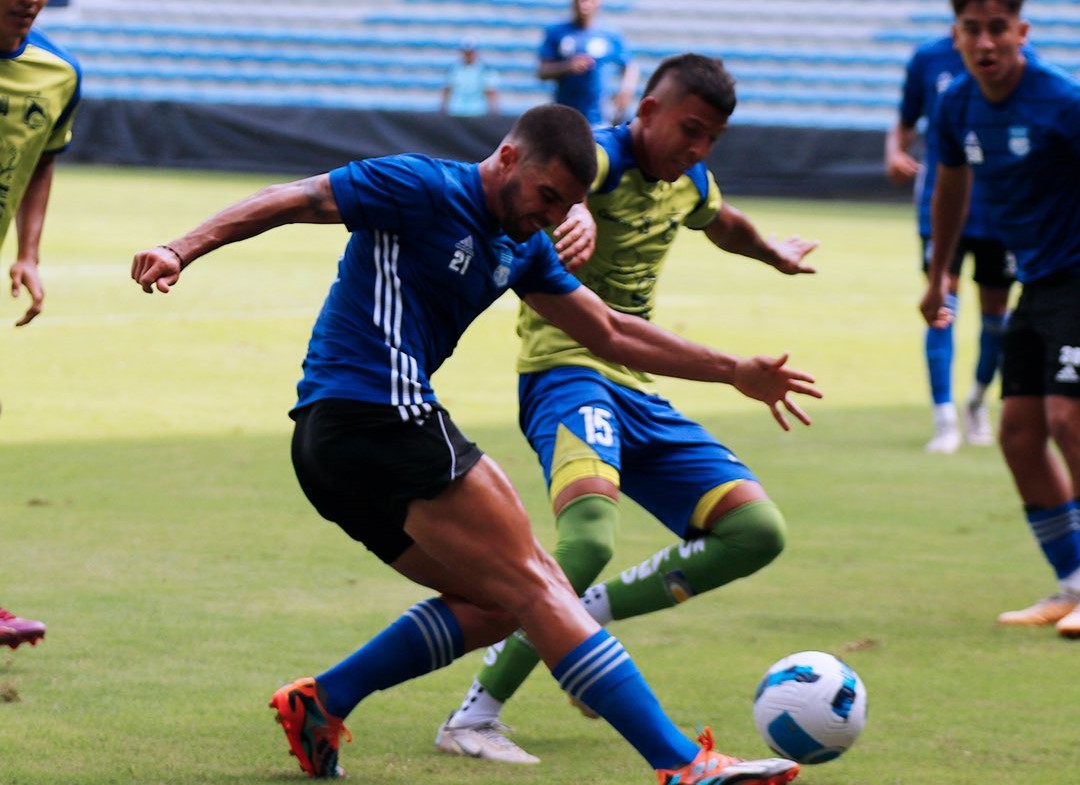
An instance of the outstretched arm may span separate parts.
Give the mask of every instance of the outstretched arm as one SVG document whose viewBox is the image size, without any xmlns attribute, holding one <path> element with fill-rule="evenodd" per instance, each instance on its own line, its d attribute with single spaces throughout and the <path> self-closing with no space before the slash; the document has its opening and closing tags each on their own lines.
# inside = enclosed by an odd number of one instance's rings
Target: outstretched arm
<svg viewBox="0 0 1080 785">
<path fill-rule="evenodd" d="M 275 227 L 291 223 L 341 223 L 341 218 L 331 186 L 328 173 L 289 183 L 269 186 L 219 212 L 189 232 L 167 244 L 135 253 L 131 276 L 148 294 L 155 287 L 164 294 L 177 282 L 180 272 L 196 259 L 224 245 L 253 237 Z"/>
<path fill-rule="evenodd" d="M 705 229 L 705 234 L 714 245 L 728 252 L 759 260 L 774 267 L 784 274 L 816 273 L 816 268 L 806 263 L 803 259 L 818 246 L 818 241 L 804 240 L 796 235 L 780 242 L 775 237 L 763 238 L 753 224 L 742 212 L 725 202 L 716 217 Z"/>
<path fill-rule="evenodd" d="M 815 387 L 812 375 L 787 367 L 788 354 L 775 358 L 763 356 L 745 358 L 721 352 L 682 338 L 639 317 L 627 315 L 608 308 L 598 296 L 585 286 L 565 295 L 530 294 L 525 299 L 530 307 L 600 357 L 654 374 L 700 381 L 730 384 L 747 396 L 766 403 L 779 425 L 786 430 L 791 429 L 783 408 L 805 424 L 810 425 L 811 419 L 789 396 L 793 392 L 821 399 L 822 395 Z"/>
<path fill-rule="evenodd" d="M 12 297 L 19 297 L 24 286 L 31 298 L 31 304 L 16 326 L 26 325 L 42 311 L 44 297 L 44 289 L 39 275 L 40 243 L 53 176 L 55 155 L 45 154 L 40 159 L 28 183 L 16 215 L 17 243 L 17 256 L 10 269 Z"/>
</svg>

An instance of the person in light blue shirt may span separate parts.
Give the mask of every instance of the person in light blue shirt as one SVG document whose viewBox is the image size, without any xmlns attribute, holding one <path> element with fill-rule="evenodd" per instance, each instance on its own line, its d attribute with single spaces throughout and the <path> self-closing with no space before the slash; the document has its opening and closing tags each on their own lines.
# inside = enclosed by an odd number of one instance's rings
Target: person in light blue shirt
<svg viewBox="0 0 1080 785">
<path fill-rule="evenodd" d="M 1007 326 L 1003 349 L 1000 445 L 1023 505 L 1026 521 L 1058 580 L 1057 591 L 1029 607 L 999 614 L 998 623 L 1013 625 L 1053 624 L 1064 637 L 1080 637 L 1080 406 L 1080 81 L 1023 51 L 1030 25 L 1021 16 L 1022 0 L 952 0 L 955 16 L 953 37 L 968 72 L 954 81 L 940 98 L 936 123 L 940 160 L 932 209 L 932 252 L 928 286 L 919 307 L 929 325 L 945 325 L 953 316 L 947 305 L 947 267 L 962 230 L 972 179 L 981 187 L 991 223 L 1017 258 L 1017 278 L 1024 287 Z"/>
<path fill-rule="evenodd" d="M 572 20 L 546 27 L 540 50 L 539 79 L 556 81 L 554 101 L 579 109 L 593 126 L 622 122 L 632 102 L 640 73 L 626 48 L 622 36 L 617 30 L 596 23 L 595 18 L 600 8 L 601 0 L 572 0 Z M 611 99 L 610 108 L 606 106 L 605 88 L 611 68 L 619 72 L 618 87 Z"/>
<path fill-rule="evenodd" d="M 979 186 L 973 188 L 968 217 L 949 270 L 949 304 L 955 315 L 959 304 L 959 280 L 965 258 L 970 254 L 974 264 L 973 278 L 978 287 L 981 322 L 978 356 L 971 389 L 961 408 L 962 418 L 958 418 L 952 390 L 952 370 L 954 351 L 953 324 L 926 328 L 924 347 L 933 411 L 933 435 L 926 447 L 927 452 L 947 454 L 956 451 L 964 438 L 970 445 L 993 445 L 993 434 L 985 396 L 999 366 L 1010 288 L 1015 278 L 1015 260 L 998 238 L 989 222 Z M 931 244 L 930 204 L 934 186 L 938 156 L 936 130 L 933 126 L 938 97 L 956 76 L 964 72 L 964 64 L 949 35 L 918 46 L 907 64 L 898 120 L 886 137 L 886 173 L 891 181 L 906 186 L 914 180 L 919 234 L 922 244 L 922 272 L 928 269 Z M 920 121 L 926 122 L 922 165 L 910 154 L 918 138 Z M 963 420 L 963 435 L 958 420 Z"/>
<path fill-rule="evenodd" d="M 453 65 L 447 75 L 447 81 L 443 89 L 441 109 L 443 113 L 453 116 L 481 116 L 485 114 L 498 114 L 497 74 L 479 59 L 475 43 L 470 39 L 466 39 L 460 46 L 461 60 Z"/>
<path fill-rule="evenodd" d="M 458 429 L 436 396 L 431 380 L 470 323 L 509 289 L 600 355 L 654 372 L 729 384 L 768 405 L 774 417 L 809 418 L 789 396 L 797 392 L 819 397 L 811 377 L 786 366 L 787 356 L 741 358 L 686 341 L 641 319 L 610 309 L 565 269 L 553 244 L 541 229 L 562 222 L 570 208 L 583 200 L 596 174 L 596 154 L 588 122 L 573 108 L 548 103 L 523 113 L 495 151 L 477 165 L 408 154 L 356 161 L 322 175 L 263 189 L 165 245 L 136 253 L 131 276 L 146 292 L 170 290 L 190 262 L 216 249 L 287 223 L 343 224 L 351 233 L 309 343 L 294 409 L 293 464 L 301 487 L 317 511 L 403 576 L 436 593 L 410 607 L 381 632 L 318 676 L 300 678 L 278 689 L 269 702 L 302 769 L 311 777 L 339 777 L 338 754 L 346 717 L 372 694 L 449 665 L 469 650 L 491 645 L 521 626 L 561 687 L 602 715 L 658 773 L 660 782 L 683 785 L 720 781 L 780 785 L 796 778 L 799 764 L 778 757 L 746 762 L 714 751 L 711 731 L 692 741 L 669 719 L 626 650 L 587 613 L 558 564 L 537 541 L 520 498 L 502 470 Z M 574 257 L 591 242 L 584 233 L 562 249 Z M 298 628 L 311 635 L 310 623 L 297 619 Z"/>
</svg>

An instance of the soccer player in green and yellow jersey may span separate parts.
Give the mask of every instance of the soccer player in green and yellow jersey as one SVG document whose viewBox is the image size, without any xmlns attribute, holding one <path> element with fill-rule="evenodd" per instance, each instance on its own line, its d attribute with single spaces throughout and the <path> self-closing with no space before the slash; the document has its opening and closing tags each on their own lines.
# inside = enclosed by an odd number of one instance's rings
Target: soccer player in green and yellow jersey
<svg viewBox="0 0 1080 785">
<path fill-rule="evenodd" d="M 66 146 L 70 137 L 74 109 L 78 101 L 80 74 L 76 61 L 57 47 L 45 35 L 31 28 L 47 0 L 0 0 L 0 247 L 14 216 L 17 225 L 18 245 L 17 256 L 10 269 L 12 297 L 19 297 L 24 286 L 31 298 L 31 305 L 15 326 L 28 324 L 42 309 L 44 292 L 38 271 L 40 237 L 52 180 L 54 155 Z M 45 625 L 39 621 L 21 618 L 0 607 L 0 644 L 15 647 L 25 642 L 34 645 L 45 636 Z"/>
<path fill-rule="evenodd" d="M 652 391 L 650 376 L 599 358 L 524 305 L 517 325 L 522 341 L 518 364 L 521 426 L 542 464 L 556 518 L 558 539 L 554 555 L 592 615 L 601 623 L 667 608 L 762 569 L 782 551 L 785 539 L 785 520 L 752 472 L 727 447 Z M 795 237 L 779 242 L 764 239 L 743 214 L 723 201 L 717 184 L 703 161 L 725 129 L 735 105 L 734 81 L 719 60 L 688 53 L 664 60 L 651 76 L 634 119 L 625 125 L 595 131 L 600 169 L 588 197 L 588 215 L 579 212 L 555 232 L 568 242 L 595 221 L 595 251 L 586 265 L 578 257 L 567 261 L 581 281 L 613 308 L 648 320 L 653 313 L 656 282 L 680 226 L 702 231 L 720 249 L 763 261 L 786 274 L 815 273 L 803 259 L 817 244 Z M 518 634 L 489 649 L 484 666 L 459 708 L 440 729 L 435 744 L 441 751 L 515 763 L 534 763 L 539 760 L 511 741 L 499 719 L 501 709 L 539 660 L 526 639 Z M 613 555 L 621 491 L 636 501 L 670 530 L 679 540 L 605 583 L 592 585 Z M 774 408 L 777 422 L 787 430 L 787 420 Z"/>
<path fill-rule="evenodd" d="M 28 324 L 41 311 L 44 295 L 38 271 L 40 238 L 53 175 L 54 155 L 65 148 L 70 140 L 73 115 L 79 98 L 80 72 L 76 61 L 43 34 L 31 28 L 47 0 L 0 0 L 0 245 L 14 217 L 17 226 L 18 244 L 17 257 L 10 270 L 12 296 L 18 296 L 24 286 L 32 298 L 31 306 L 16 325 Z"/>
</svg>

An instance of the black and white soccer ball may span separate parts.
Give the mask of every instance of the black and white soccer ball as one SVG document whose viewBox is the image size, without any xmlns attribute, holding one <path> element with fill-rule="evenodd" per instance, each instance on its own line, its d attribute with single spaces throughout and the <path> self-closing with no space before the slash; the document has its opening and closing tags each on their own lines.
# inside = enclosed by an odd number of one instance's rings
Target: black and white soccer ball
<svg viewBox="0 0 1080 785">
<path fill-rule="evenodd" d="M 837 758 L 854 744 L 865 724 L 867 709 L 867 693 L 862 681 L 852 668 L 833 655 L 819 651 L 803 651 L 784 657 L 769 668 L 757 687 L 753 705 L 753 714 L 757 729 L 768 746 L 778 754 L 804 764 L 818 764 Z"/>
</svg>

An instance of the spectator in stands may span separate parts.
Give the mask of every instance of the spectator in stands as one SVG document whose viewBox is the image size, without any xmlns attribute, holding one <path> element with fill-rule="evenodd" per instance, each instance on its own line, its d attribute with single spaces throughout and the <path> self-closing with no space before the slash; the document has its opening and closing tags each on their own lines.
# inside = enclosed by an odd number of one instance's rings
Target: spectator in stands
<svg viewBox="0 0 1080 785">
<path fill-rule="evenodd" d="M 479 59 L 475 43 L 470 39 L 465 39 L 460 46 L 461 59 L 450 68 L 443 91 L 441 108 L 444 113 L 454 116 L 480 116 L 486 114 L 498 114 L 497 77 L 494 71 L 488 67 Z"/>
<path fill-rule="evenodd" d="M 4 89 L 0 97 L 0 138 L 4 143 L 3 158 L 0 162 L 0 245 L 14 218 L 18 245 L 15 259 L 10 269 L 11 295 L 18 298 L 24 287 L 31 299 L 29 308 L 16 325 L 26 325 L 42 311 L 44 292 L 38 269 L 40 241 L 53 176 L 55 155 L 63 150 L 70 141 L 74 112 L 79 98 L 80 72 L 77 62 L 33 26 L 46 0 L 0 0 L 0 81 Z"/>
<path fill-rule="evenodd" d="M 170 244 L 136 253 L 131 276 L 147 291 L 169 291 L 189 263 L 216 249 L 289 223 L 345 224 L 352 234 L 338 264 L 338 273 L 314 328 L 294 411 L 293 459 L 299 481 L 314 506 L 401 575 L 438 593 L 417 603 L 354 653 L 315 678 L 302 678 L 277 690 L 271 700 L 294 754 L 311 777 L 335 777 L 344 720 L 367 696 L 443 667 L 475 648 L 492 644 L 521 626 L 562 687 L 600 713 L 655 768 L 662 784 L 691 785 L 725 781 L 747 785 L 781 785 L 795 778 L 799 765 L 783 759 L 741 762 L 714 750 L 711 732 L 703 732 L 697 745 L 672 723 L 623 647 L 586 612 L 562 571 L 534 537 L 521 500 L 497 465 L 457 429 L 429 382 L 472 320 L 510 288 L 548 319 L 610 359 L 670 375 L 731 384 L 748 396 L 763 401 L 782 422 L 785 410 L 806 421 L 791 393 L 818 395 L 810 377 L 788 367 L 785 357 L 737 358 L 682 339 L 635 316 L 614 311 L 568 273 L 542 227 L 563 221 L 570 206 L 581 201 L 596 174 L 596 152 L 586 119 L 572 108 L 545 103 L 522 114 L 496 149 L 478 165 L 406 155 L 367 159 L 297 182 L 269 187 L 225 209 Z"/>
<path fill-rule="evenodd" d="M 0 0 L 0 132 L 0 247 L 14 218 L 17 242 L 16 257 L 9 270 L 12 296 L 18 298 L 25 289 L 31 301 L 26 313 L 16 322 L 16 327 L 28 324 L 42 311 L 44 291 L 39 272 L 40 242 L 54 169 L 54 156 L 65 148 L 70 140 L 74 112 L 79 98 L 80 72 L 76 61 L 33 26 L 47 0 Z M 34 644 L 45 635 L 45 625 L 39 621 L 24 619 L 0 608 L 0 644 L 15 647 L 25 641 Z"/>
<path fill-rule="evenodd" d="M 1023 50 L 1030 26 L 1021 16 L 1022 0 L 951 0 L 955 16 L 952 36 L 969 72 L 955 80 L 940 97 L 936 125 L 940 158 L 932 207 L 931 255 L 928 286 L 919 307 L 931 326 L 947 324 L 954 316 L 948 305 L 948 269 L 963 231 L 965 211 L 973 180 L 984 192 L 991 222 L 1017 258 L 1017 277 L 1023 288 L 1007 326 L 1003 346 L 1000 446 L 1023 504 L 1027 522 L 1057 578 L 1057 592 L 1027 608 L 1000 614 L 999 623 L 1029 625 L 1055 623 L 1063 637 L 1080 637 L 1080 421 L 1080 81 Z"/>
<path fill-rule="evenodd" d="M 978 357 L 974 371 L 974 383 L 962 407 L 964 437 L 970 445 L 992 445 L 993 435 L 985 396 L 999 366 L 1009 293 L 1015 274 L 1015 258 L 997 237 L 979 186 L 974 187 L 968 217 L 947 274 L 949 307 L 955 316 L 959 302 L 958 287 L 964 258 L 970 253 L 974 264 L 973 278 L 979 289 L 981 320 Z M 885 164 L 888 179 L 899 185 L 909 185 L 914 179 L 919 233 L 922 244 L 922 265 L 924 273 L 928 270 L 931 248 L 930 206 L 935 181 L 938 156 L 934 117 L 939 94 L 965 69 L 949 35 L 919 46 L 908 62 L 898 120 L 886 135 Z M 959 448 L 962 438 L 952 391 L 952 364 L 954 353 L 953 322 L 940 326 L 929 326 L 925 331 L 924 347 L 933 407 L 933 434 L 925 449 L 930 453 L 950 454 Z M 926 123 L 922 166 L 911 154 L 919 135 L 917 124 L 924 118 Z"/>
<path fill-rule="evenodd" d="M 653 392 L 652 378 L 600 358 L 525 305 L 518 319 L 520 423 L 542 466 L 554 514 L 557 543 L 553 554 L 592 616 L 601 624 L 667 609 L 759 571 L 774 560 L 784 548 L 786 524 L 782 513 L 750 469 L 726 446 Z M 720 61 L 691 53 L 664 59 L 651 76 L 632 122 L 596 130 L 598 173 L 587 201 L 596 230 L 595 254 L 574 273 L 614 309 L 648 320 L 654 307 L 657 282 L 682 225 L 700 231 L 719 249 L 763 262 L 786 275 L 815 273 L 805 258 L 818 244 L 795 237 L 784 240 L 765 239 L 744 214 L 722 199 L 718 185 L 703 161 L 725 129 L 736 102 L 734 80 Z M 488 650 L 485 665 L 435 738 L 438 750 L 509 763 L 535 763 L 539 760 L 510 739 L 500 718 L 503 707 L 540 661 L 528 641 L 516 634 Z M 610 581 L 593 584 L 613 556 L 622 493 L 639 503 L 678 539 L 645 562 L 651 568 L 622 570 Z M 573 237 L 577 214 L 555 232 L 559 238 Z"/>
<path fill-rule="evenodd" d="M 539 79 L 556 81 L 554 102 L 576 107 L 593 126 L 622 122 L 632 101 L 637 86 L 639 70 L 625 47 L 622 35 L 618 31 L 595 23 L 602 0 L 572 0 L 572 20 L 546 27 L 540 50 Z M 618 87 L 611 101 L 610 111 L 606 107 L 606 83 L 612 67 L 620 72 Z"/>
</svg>

